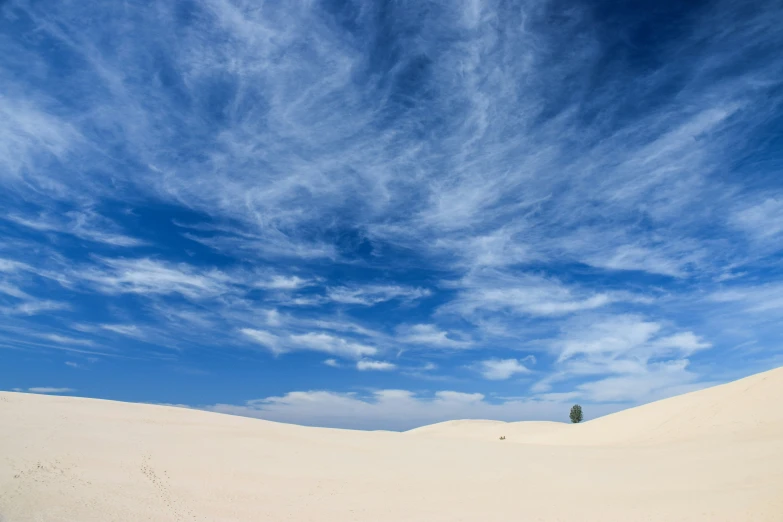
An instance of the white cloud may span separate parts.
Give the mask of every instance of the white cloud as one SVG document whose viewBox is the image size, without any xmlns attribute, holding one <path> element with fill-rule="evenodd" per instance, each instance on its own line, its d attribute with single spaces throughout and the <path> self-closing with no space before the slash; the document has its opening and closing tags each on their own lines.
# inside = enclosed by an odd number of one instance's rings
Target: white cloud
<svg viewBox="0 0 783 522">
<path fill-rule="evenodd" d="M 365 345 L 328 334 L 323 333 L 309 332 L 311 333 L 292 335 L 290 337 L 290 342 L 295 348 L 322 352 L 348 358 L 357 358 L 374 355 L 378 352 L 377 348 Z"/>
<path fill-rule="evenodd" d="M 121 247 L 132 247 L 145 245 L 145 241 L 125 235 L 118 231 L 117 225 L 104 217 L 90 211 L 82 211 L 80 212 L 70 212 L 58 217 L 43 215 L 32 217 L 25 217 L 17 215 L 8 215 L 5 219 L 25 227 L 42 232 L 54 232 L 71 235 L 86 240 Z"/>
<path fill-rule="evenodd" d="M 56 334 L 40 334 L 39 337 L 59 344 L 69 345 L 86 346 L 93 346 L 96 344 L 90 340 L 73 338 Z"/>
<path fill-rule="evenodd" d="M 324 319 L 306 320 L 302 321 L 302 326 L 311 327 L 338 332 L 345 332 L 370 338 L 382 338 L 386 336 L 382 332 L 368 328 L 356 322 L 350 321 L 338 320 L 330 319 Z"/>
<path fill-rule="evenodd" d="M 431 295 L 431 291 L 424 288 L 418 288 L 394 285 L 369 285 L 365 286 L 345 287 L 332 287 L 328 289 L 327 294 L 328 299 L 335 302 L 343 304 L 353 304 L 367 306 L 371 306 L 383 302 L 399 299 L 409 301 L 414 300 Z"/>
<path fill-rule="evenodd" d="M 25 270 L 30 269 L 29 265 L 13 260 L 0 258 L 0 272 L 15 272 L 21 270 Z"/>
<path fill-rule="evenodd" d="M 563 362 L 579 357 L 588 364 L 582 367 L 587 369 L 590 364 L 597 364 L 609 370 L 627 364 L 631 367 L 637 364 L 644 364 L 651 359 L 666 356 L 687 356 L 696 351 L 710 348 L 711 344 L 703 340 L 691 332 L 680 332 L 662 335 L 663 325 L 634 315 L 619 315 L 574 322 L 565 328 L 561 337 L 553 343 L 553 347 L 558 354 L 558 361 Z"/>
<path fill-rule="evenodd" d="M 462 264 L 469 268 L 493 267 L 500 268 L 511 265 L 542 260 L 546 259 L 546 255 L 530 244 L 526 244 L 522 238 L 526 232 L 525 227 L 517 225 L 507 225 L 500 228 L 474 237 L 451 239 L 445 236 L 437 238 L 433 246 L 438 250 L 442 250 L 450 254 L 457 253 Z"/>
<path fill-rule="evenodd" d="M 46 387 L 33 387 L 25 390 L 30 393 L 47 394 L 56 394 L 73 392 L 77 390 L 70 388 Z"/>
<path fill-rule="evenodd" d="M 517 374 L 527 374 L 531 371 L 526 367 L 517 359 L 490 359 L 478 362 L 478 370 L 485 379 L 492 380 L 506 380 Z"/>
<path fill-rule="evenodd" d="M 4 294 L 20 299 L 28 299 L 31 297 L 19 288 L 9 283 L 0 282 L 0 294 Z"/>
<path fill-rule="evenodd" d="M 113 324 L 101 324 L 99 328 L 115 333 L 131 337 L 138 337 L 142 335 L 141 329 L 135 325 Z"/>
<path fill-rule="evenodd" d="M 396 369 L 396 365 L 392 363 L 381 361 L 365 360 L 363 359 L 356 362 L 356 368 L 361 371 L 365 371 L 369 370 L 374 371 L 388 371 Z"/>
<path fill-rule="evenodd" d="M 272 290 L 295 290 L 310 285 L 312 281 L 295 276 L 289 276 L 275 275 L 268 280 L 257 283 L 257 286 Z"/>
<path fill-rule="evenodd" d="M 299 296 L 284 300 L 280 303 L 285 305 L 292 306 L 312 307 L 321 305 L 325 302 L 325 298 L 321 296 L 317 295 L 303 297 Z"/>
<path fill-rule="evenodd" d="M 2 312 L 13 315 L 15 314 L 29 316 L 36 315 L 41 313 L 65 310 L 69 310 L 73 307 L 67 303 L 48 300 L 27 300 L 27 301 L 10 306 L 0 308 Z"/>
<path fill-rule="evenodd" d="M 783 196 L 779 197 L 770 197 L 735 211 L 730 218 L 730 223 L 745 232 L 752 238 L 757 241 L 762 242 L 768 241 L 774 237 L 783 233 Z"/>
<path fill-rule="evenodd" d="M 268 310 L 264 312 L 266 317 L 266 321 L 267 325 L 274 327 L 282 325 L 282 321 L 281 314 L 275 309 L 271 309 L 273 310 Z"/>
<path fill-rule="evenodd" d="M 300 334 L 290 334 L 286 332 L 275 334 L 265 330 L 249 328 L 243 328 L 239 330 L 242 334 L 276 354 L 299 350 L 319 352 L 350 359 L 359 359 L 363 357 L 375 355 L 379 352 L 377 348 L 322 332 L 311 332 Z"/>
<path fill-rule="evenodd" d="M 537 316 L 559 316 L 581 311 L 598 309 L 621 299 L 620 295 L 603 292 L 595 293 L 567 287 L 556 280 L 527 274 L 518 275 L 492 270 L 483 270 L 471 274 L 455 285 L 461 290 L 457 298 L 441 308 L 441 312 L 454 312 L 467 316 L 482 312 L 512 312 L 518 314 Z"/>
<path fill-rule="evenodd" d="M 775 282 L 755 285 L 740 285 L 732 286 L 714 292 L 708 296 L 708 300 L 718 303 L 739 303 L 742 307 L 739 311 L 756 314 L 775 312 L 783 309 L 783 284 Z"/>
<path fill-rule="evenodd" d="M 681 354 L 687 356 L 697 351 L 707 349 L 712 347 L 711 343 L 705 341 L 700 337 L 691 332 L 680 332 L 669 336 L 659 338 L 652 342 L 655 349 L 660 349 L 662 350 L 671 349 L 675 350 Z"/>
<path fill-rule="evenodd" d="M 218 225 L 202 240 L 234 253 L 338 256 L 335 246 L 310 238 L 313 224 L 332 223 L 335 215 L 347 215 L 373 237 L 436 251 L 474 266 L 507 266 L 550 254 L 550 238 L 558 238 L 575 223 L 596 222 L 600 231 L 631 230 L 646 215 L 665 236 L 676 212 L 710 194 L 727 195 L 734 189 L 707 182 L 722 160 L 741 148 L 744 131 L 760 125 L 781 67 L 762 59 L 751 64 L 745 57 L 766 37 L 768 49 L 779 41 L 776 16 L 743 15 L 730 34 L 714 32 L 737 12 L 722 5 L 700 15 L 689 32 L 664 52 L 666 59 L 644 74 L 621 68 L 602 76 L 600 85 L 563 78 L 592 78 L 605 46 L 581 30 L 590 13 L 575 8 L 568 26 L 581 37 L 579 50 L 553 66 L 549 61 L 565 43 L 537 18 L 546 10 L 522 8 L 527 28 L 497 47 L 494 19 L 505 14 L 486 4 L 479 16 L 454 4 L 437 20 L 422 11 L 396 13 L 425 30 L 423 40 L 402 40 L 387 73 L 393 79 L 425 51 L 432 59 L 418 90 L 405 94 L 410 106 L 400 106 L 386 83 L 355 76 L 366 54 L 346 40 L 319 8 L 256 10 L 243 3 L 212 2 L 197 22 L 197 29 L 176 45 L 156 38 L 154 44 L 189 80 L 181 83 L 182 95 L 198 98 L 206 78 L 223 77 L 246 87 L 227 98 L 221 131 L 208 146 L 184 140 L 182 147 L 203 146 L 202 154 L 183 156 L 177 141 L 168 139 L 174 123 L 198 130 L 208 117 L 194 106 L 187 110 L 166 101 L 171 93 L 155 82 L 143 82 L 149 65 L 138 41 L 124 40 L 122 65 L 96 45 L 115 32 L 113 24 L 74 24 L 64 11 L 24 7 L 40 32 L 75 53 L 84 65 L 62 88 L 93 83 L 111 93 L 71 123 L 62 121 L 48 99 L 24 88 L 25 75 L 11 82 L 30 99 L 3 98 L 5 159 L 16 173 L 45 151 L 67 168 L 66 154 L 79 143 L 101 152 L 115 144 L 127 144 L 134 161 L 151 168 L 128 179 L 122 172 L 81 184 L 109 194 L 128 183 L 137 190 L 209 214 Z M 608 261 L 620 270 L 640 264 L 652 270 L 681 273 L 676 264 L 623 252 Z M 423 104 L 442 123 L 436 147 L 413 132 L 429 122 L 420 109 Z M 30 57 L 41 71 L 51 64 L 18 42 L 11 41 L 5 55 Z M 172 16 L 137 13 L 154 34 L 165 34 Z M 685 69 L 692 72 L 662 105 L 660 91 Z M 436 45 L 464 32 L 466 17 L 471 29 L 464 46 Z M 584 101 L 607 118 L 601 126 L 583 117 Z M 394 133 L 378 122 L 379 107 L 395 115 Z M 95 128 L 114 129 L 98 143 L 84 138 Z M 742 76 L 725 75 L 716 81 L 713 71 L 730 69 L 743 63 Z M 615 116 L 623 102 L 635 109 L 627 119 Z M 704 209 L 695 209 L 686 217 L 708 223 Z M 161 1 L 151 12 L 170 13 L 172 8 Z M 518 97 L 520 78 L 525 78 L 525 97 Z M 263 109 L 251 100 L 264 98 Z M 61 180 L 72 173 L 64 167 Z M 55 178 L 47 171 L 37 177 Z"/>
<path fill-rule="evenodd" d="M 267 331 L 263 330 L 247 328 L 242 328 L 240 332 L 254 341 L 264 346 L 274 353 L 279 353 L 283 351 L 279 337 Z"/>
<path fill-rule="evenodd" d="M 46 298 L 40 298 L 30 294 L 29 291 L 25 291 L 22 287 L 30 284 L 30 276 L 34 275 L 47 278 L 49 275 L 29 264 L 9 259 L 0 258 L 0 295 L 5 295 L 16 299 L 5 305 L 0 305 L 0 313 L 8 315 L 28 316 L 37 315 L 41 313 L 63 310 L 70 310 L 72 305 Z"/>
<path fill-rule="evenodd" d="M 399 341 L 406 343 L 416 344 L 435 347 L 450 348 L 465 348 L 470 347 L 472 343 L 467 340 L 456 339 L 448 337 L 449 333 L 439 329 L 435 324 L 414 324 L 414 325 L 398 327 Z"/>
<path fill-rule="evenodd" d="M 700 258 L 692 253 L 687 256 L 679 255 L 670 255 L 661 249 L 655 249 L 633 245 L 623 245 L 617 248 L 586 256 L 585 261 L 594 266 L 614 270 L 635 270 L 677 277 L 683 277 L 687 274 L 683 266 Z"/>
<path fill-rule="evenodd" d="M 617 375 L 579 385 L 577 388 L 579 397 L 592 401 L 601 402 L 613 401 L 627 403 L 643 403 L 661 399 L 693 391 L 717 384 L 718 383 L 701 381 L 698 374 L 687 370 L 688 360 L 674 360 L 676 361 L 652 363 L 642 371 L 627 375 Z"/>
<path fill-rule="evenodd" d="M 206 237 L 191 233 L 182 234 L 186 238 L 199 243 L 223 253 L 245 257 L 258 257 L 266 259 L 283 259 L 290 258 L 301 259 L 336 258 L 336 249 L 331 245 L 299 238 L 293 238 L 284 234 L 266 229 L 256 234 L 241 233 L 238 229 L 216 229 L 223 235 L 211 235 Z"/>
<path fill-rule="evenodd" d="M 0 96 L 0 163 L 3 167 L 0 171 L 0 176 L 11 176 L 19 178 L 36 174 L 45 178 L 49 177 L 42 167 L 52 158 L 65 159 L 68 154 L 81 139 L 78 131 L 69 123 L 54 115 L 26 99 L 12 98 L 5 93 Z M 49 182 L 49 190 L 65 190 L 61 182 L 53 179 Z"/>
<path fill-rule="evenodd" d="M 325 359 L 323 363 L 328 366 L 332 367 L 337 368 L 341 367 L 340 363 L 335 359 Z"/>
<path fill-rule="evenodd" d="M 326 391 L 296 391 L 280 396 L 250 401 L 243 405 L 220 404 L 203 408 L 208 410 L 260 418 L 282 422 L 342 428 L 403 430 L 447 420 L 466 419 L 493 419 L 509 421 L 530 420 L 549 420 L 566 421 L 571 403 L 560 401 L 528 399 L 523 400 L 517 399 L 495 402 L 490 401 L 481 393 L 466 393 L 454 391 L 438 391 L 431 395 L 422 396 L 406 390 L 380 390 L 367 395 Z M 585 408 L 593 417 L 619 410 L 617 405 L 592 405 L 584 403 Z"/>
<path fill-rule="evenodd" d="M 587 318 L 572 321 L 564 328 L 559 337 L 550 343 L 550 347 L 558 358 L 552 373 L 534 384 L 530 391 L 549 395 L 554 385 L 560 383 L 562 389 L 554 395 L 565 393 L 570 397 L 580 397 L 594 402 L 610 401 L 641 403 L 707 386 L 698 374 L 687 370 L 689 356 L 698 351 L 709 349 L 713 345 L 690 331 L 675 331 L 669 326 L 634 315 L 621 315 Z M 576 378 L 582 381 L 574 387 L 564 385 Z"/>
<path fill-rule="evenodd" d="M 608 318 L 585 327 L 580 325 L 570 330 L 557 344 L 559 351 L 559 360 L 564 361 L 577 355 L 598 356 L 604 354 L 617 355 L 625 353 L 647 343 L 662 327 L 658 323 L 645 321 L 633 316 L 622 316 Z"/>
<path fill-rule="evenodd" d="M 232 280 L 230 276 L 220 271 L 213 269 L 200 270 L 192 266 L 158 261 L 147 258 L 139 259 L 102 259 L 104 266 L 85 269 L 74 275 L 91 284 L 99 291 L 110 294 L 132 293 L 141 294 L 172 294 L 177 293 L 190 298 L 197 299 L 216 296 L 229 291 Z"/>
</svg>

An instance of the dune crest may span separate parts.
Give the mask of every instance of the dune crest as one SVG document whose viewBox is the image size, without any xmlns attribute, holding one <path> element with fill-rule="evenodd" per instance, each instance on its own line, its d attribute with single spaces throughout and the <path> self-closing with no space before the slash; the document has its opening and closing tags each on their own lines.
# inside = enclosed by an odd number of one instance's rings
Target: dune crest
<svg viewBox="0 0 783 522">
<path fill-rule="evenodd" d="M 778 402 L 783 395 L 783 368 L 724 385 L 653 403 L 575 426 L 556 423 L 469 421 L 446 422 L 403 433 L 353 431 L 303 427 L 180 408 L 0 392 L 0 517 L 4 522 L 200 521 L 498 521 L 520 520 L 597 522 L 668 521 L 780 521 L 783 510 L 783 417 Z"/>
<path fill-rule="evenodd" d="M 725 384 L 661 400 L 576 425 L 554 422 L 511 422 L 476 420 L 451 421 L 417 428 L 406 433 L 436 437 L 494 440 L 503 435 L 511 443 L 581 446 L 650 445 L 719 438 L 730 440 L 783 440 L 783 408 L 779 407 L 783 394 L 783 367 Z"/>
</svg>

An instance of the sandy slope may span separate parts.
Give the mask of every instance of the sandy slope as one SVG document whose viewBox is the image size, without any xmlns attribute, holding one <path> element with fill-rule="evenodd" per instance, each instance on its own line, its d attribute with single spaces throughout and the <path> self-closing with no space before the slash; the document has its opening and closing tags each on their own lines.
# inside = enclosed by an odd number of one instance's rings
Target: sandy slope
<svg viewBox="0 0 783 522">
<path fill-rule="evenodd" d="M 517 443 L 580 446 L 656 445 L 681 441 L 703 441 L 719 439 L 725 441 L 783 440 L 783 367 L 726 384 L 633 408 L 577 425 L 548 422 L 450 421 L 411 430 L 410 434 L 440 437 L 494 440 L 503 434 L 507 441 Z"/>
<path fill-rule="evenodd" d="M 74 398 L 0 393 L 0 518 L 5 522 L 46 521 L 329 521 L 652 521 L 704 520 L 741 522 L 783 521 L 783 368 L 730 384 L 648 405 L 576 426 L 553 423 L 497 423 L 489 421 L 463 421 L 436 425 L 406 433 L 362 432 L 301 427 L 183 409 Z"/>
</svg>

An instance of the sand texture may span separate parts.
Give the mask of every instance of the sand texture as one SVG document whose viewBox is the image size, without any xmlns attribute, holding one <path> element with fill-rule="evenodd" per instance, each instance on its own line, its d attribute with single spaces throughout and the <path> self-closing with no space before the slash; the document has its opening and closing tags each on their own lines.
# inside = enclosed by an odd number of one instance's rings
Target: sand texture
<svg viewBox="0 0 783 522">
<path fill-rule="evenodd" d="M 577 425 L 541 422 L 454 421 L 402 433 L 353 431 L 302 427 L 179 408 L 15 393 L 0 393 L 0 518 L 3 522 L 216 521 L 396 521 L 574 521 L 585 522 L 680 521 L 783 522 L 783 368 L 716 387 L 661 401 Z"/>
</svg>

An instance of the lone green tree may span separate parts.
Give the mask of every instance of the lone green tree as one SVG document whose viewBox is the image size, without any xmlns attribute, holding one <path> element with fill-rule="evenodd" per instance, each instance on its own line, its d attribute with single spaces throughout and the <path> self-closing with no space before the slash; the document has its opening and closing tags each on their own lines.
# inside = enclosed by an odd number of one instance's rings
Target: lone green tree
<svg viewBox="0 0 783 522">
<path fill-rule="evenodd" d="M 570 419 L 572 423 L 579 423 L 583 420 L 583 415 L 581 405 L 575 404 L 570 411 Z"/>
</svg>

